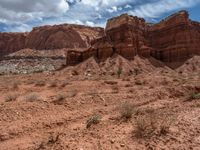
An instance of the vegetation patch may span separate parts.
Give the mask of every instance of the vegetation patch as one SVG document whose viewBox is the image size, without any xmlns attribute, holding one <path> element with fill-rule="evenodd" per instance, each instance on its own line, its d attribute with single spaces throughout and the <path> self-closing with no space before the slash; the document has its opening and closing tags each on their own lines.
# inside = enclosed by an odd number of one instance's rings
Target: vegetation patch
<svg viewBox="0 0 200 150">
<path fill-rule="evenodd" d="M 121 103 L 120 110 L 120 118 L 124 120 L 125 121 L 127 121 L 131 119 L 135 111 L 135 107 L 131 104 L 127 102 L 126 102 L 122 104 Z"/>
<path fill-rule="evenodd" d="M 41 100 L 41 99 L 37 93 L 29 93 L 29 94 L 25 96 L 25 100 L 30 102 L 34 102 L 35 101 Z"/>
<path fill-rule="evenodd" d="M 194 92 L 190 93 L 188 97 L 187 97 L 185 101 L 190 101 L 200 99 L 200 93 L 199 93 Z"/>
<path fill-rule="evenodd" d="M 144 114 L 137 117 L 134 123 L 135 130 L 133 131 L 134 135 L 138 138 L 148 138 L 153 136 L 154 135 L 160 136 L 162 135 L 166 135 L 171 130 L 169 130 L 173 120 L 170 117 L 161 115 L 161 116 L 152 111 L 148 114 Z"/>
<path fill-rule="evenodd" d="M 102 117 L 99 115 L 94 115 L 90 117 L 86 122 L 86 128 L 90 128 L 92 125 L 97 124 L 101 121 Z"/>
<path fill-rule="evenodd" d="M 5 101 L 8 102 L 17 100 L 18 96 L 18 94 L 14 93 L 10 93 L 5 96 Z"/>
<path fill-rule="evenodd" d="M 64 100 L 65 102 L 66 96 L 66 95 L 62 93 L 58 94 L 55 98 L 54 102 L 55 104 L 59 104 L 59 105 L 63 104 Z"/>
</svg>

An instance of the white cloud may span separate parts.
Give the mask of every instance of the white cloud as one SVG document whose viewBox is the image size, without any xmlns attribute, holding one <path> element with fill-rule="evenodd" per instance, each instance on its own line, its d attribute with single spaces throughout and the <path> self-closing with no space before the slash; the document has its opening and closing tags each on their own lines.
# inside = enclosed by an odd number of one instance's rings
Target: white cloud
<svg viewBox="0 0 200 150">
<path fill-rule="evenodd" d="M 24 23 L 28 21 L 36 20 L 40 20 L 44 17 L 59 16 L 66 12 L 69 8 L 68 3 L 67 4 L 65 0 L 1 0 L 0 3 L 0 20 L 4 20 L 4 22 L 12 23 L 20 22 Z"/>
<path fill-rule="evenodd" d="M 121 13 L 127 13 L 127 9 L 129 14 L 145 18 L 151 20 L 159 18 L 163 13 L 167 13 L 176 10 L 184 8 L 192 7 L 196 4 L 200 3 L 200 0 L 148 0 L 148 3 L 143 0 L 0 0 L 0 23 L 8 24 L 7 31 L 29 31 L 32 26 L 51 24 L 72 23 L 83 24 L 93 26 L 105 26 L 106 20 L 111 17 L 118 15 Z"/>
<path fill-rule="evenodd" d="M 111 13 L 119 11 L 117 10 L 119 9 L 115 6 L 112 7 L 107 9 L 108 12 Z"/>
<path fill-rule="evenodd" d="M 104 7 L 117 6 L 129 3 L 130 2 L 134 3 L 136 0 L 82 0 L 81 2 L 86 5 L 97 6 Z"/>
<path fill-rule="evenodd" d="M 127 4 L 127 6 L 126 4 L 124 8 L 129 9 L 127 8 L 132 8 L 132 6 Z"/>
<path fill-rule="evenodd" d="M 94 26 L 95 24 L 95 23 L 90 21 L 86 21 L 86 25 L 90 26 Z"/>
<path fill-rule="evenodd" d="M 20 25 L 13 27 L 9 28 L 9 31 L 12 32 L 17 32 L 15 31 L 19 32 L 30 31 L 33 29 L 28 25 L 24 24 L 20 24 Z"/>
<path fill-rule="evenodd" d="M 153 3 L 149 3 L 141 5 L 137 7 L 133 10 L 129 11 L 129 14 L 136 16 L 142 17 L 145 18 L 156 18 L 160 16 L 161 14 L 172 11 L 177 9 L 181 9 L 191 7 L 200 2 L 200 0 L 160 0 L 162 1 L 157 1 Z"/>
</svg>

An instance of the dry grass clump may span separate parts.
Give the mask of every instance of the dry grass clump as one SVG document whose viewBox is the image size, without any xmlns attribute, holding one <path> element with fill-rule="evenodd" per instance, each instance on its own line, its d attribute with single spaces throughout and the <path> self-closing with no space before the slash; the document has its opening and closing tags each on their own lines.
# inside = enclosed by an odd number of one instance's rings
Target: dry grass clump
<svg viewBox="0 0 200 150">
<path fill-rule="evenodd" d="M 17 100 L 18 96 L 18 94 L 14 93 L 10 93 L 6 95 L 5 98 L 5 102 L 8 102 Z"/>
<path fill-rule="evenodd" d="M 131 104 L 128 102 L 124 102 L 126 103 L 121 104 L 120 108 L 119 106 L 120 112 L 120 118 L 124 120 L 125 121 L 127 121 L 132 118 L 132 114 L 133 115 L 135 111 L 135 107 Z"/>
<path fill-rule="evenodd" d="M 66 99 L 66 95 L 62 93 L 59 94 L 55 96 L 55 100 L 53 101 L 54 103 L 59 105 L 63 104 L 64 100 Z"/>
<path fill-rule="evenodd" d="M 138 138 L 150 137 L 154 135 L 167 135 L 165 134 L 169 133 L 169 129 L 172 123 L 172 119 L 170 117 L 164 116 L 160 116 L 154 112 L 150 112 L 152 113 L 142 115 L 137 117 L 135 122 L 135 126 L 134 135 Z"/>
<path fill-rule="evenodd" d="M 39 80 L 35 82 L 35 86 L 41 86 L 41 87 L 46 85 L 45 81 L 41 80 Z"/>
<path fill-rule="evenodd" d="M 90 128 L 93 124 L 98 124 L 101 120 L 102 117 L 99 115 L 94 115 L 90 117 L 86 122 L 86 128 Z"/>
<path fill-rule="evenodd" d="M 135 136 L 139 138 L 144 137 L 150 136 L 156 129 L 156 123 L 155 125 L 156 120 L 155 120 L 156 118 L 149 117 L 145 116 L 141 116 L 136 119 L 136 123 Z"/>
<path fill-rule="evenodd" d="M 37 93 L 29 93 L 29 94 L 25 96 L 25 100 L 31 102 L 37 101 L 42 99 L 40 97 Z"/>
</svg>

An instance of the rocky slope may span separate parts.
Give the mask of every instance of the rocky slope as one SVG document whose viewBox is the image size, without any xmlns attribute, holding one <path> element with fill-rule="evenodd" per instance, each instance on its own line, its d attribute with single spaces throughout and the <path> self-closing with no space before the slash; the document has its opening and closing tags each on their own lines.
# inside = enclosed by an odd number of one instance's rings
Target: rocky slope
<svg viewBox="0 0 200 150">
<path fill-rule="evenodd" d="M 105 75 L 100 77 L 92 71 L 98 72 L 101 68 L 105 66 L 105 70 L 111 70 L 115 72 L 118 65 L 122 65 L 124 70 L 129 68 L 130 61 L 125 60 L 119 56 L 109 59 L 99 67 L 94 58 L 91 58 L 75 67 L 70 67 L 79 72 L 80 75 L 71 75 L 67 69 L 64 73 L 65 69 L 52 73 L 41 73 L 25 75 L 16 75 L 0 76 L 0 149 L 3 150 L 99 150 L 155 150 L 165 149 L 168 150 L 198 150 L 200 143 L 200 130 L 199 126 L 200 122 L 200 97 L 198 96 L 200 92 L 200 75 L 192 65 L 198 63 L 199 58 L 195 58 L 188 61 L 192 68 L 191 70 L 189 65 L 185 64 L 181 70 L 185 68 L 189 75 L 167 70 L 160 68 L 155 69 L 150 65 L 148 61 L 136 57 L 133 63 L 144 70 L 139 73 L 128 76 L 121 77 Z M 126 114 L 132 110 L 131 117 L 126 120 L 123 114 Z M 90 120 L 94 120 L 89 128 L 88 125 Z M 100 119 L 95 122 L 96 115 Z M 88 74 L 83 75 L 84 71 Z M 192 99 L 187 99 L 192 96 Z"/>
<path fill-rule="evenodd" d="M 75 25 L 63 24 L 64 25 L 45 26 L 33 28 L 33 30 L 29 33 L 0 33 L 0 52 L 1 56 L 3 56 L 17 51 L 26 48 L 34 49 L 39 50 L 49 50 L 67 48 L 85 48 L 89 47 L 92 40 L 102 35 L 103 33 L 103 29 L 101 28 L 95 28 L 84 26 L 79 25 Z"/>
</svg>

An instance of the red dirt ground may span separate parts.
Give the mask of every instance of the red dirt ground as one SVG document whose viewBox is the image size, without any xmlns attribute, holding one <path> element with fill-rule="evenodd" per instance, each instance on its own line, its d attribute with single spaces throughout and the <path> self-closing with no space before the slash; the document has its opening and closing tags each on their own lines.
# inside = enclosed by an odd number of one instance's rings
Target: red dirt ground
<svg viewBox="0 0 200 150">
<path fill-rule="evenodd" d="M 77 66 L 67 68 L 62 71 L 41 73 L 26 75 L 14 75 L 0 76 L 0 150 L 101 150 L 112 150 L 117 149 L 122 150 L 163 149 L 185 150 L 192 149 L 196 150 L 200 149 L 200 100 L 198 97 L 189 101 L 187 97 L 194 93 L 200 93 L 200 82 L 199 57 L 195 57 L 176 70 L 172 70 L 167 67 L 158 68 L 152 65 L 149 61 L 138 58 L 133 62 L 129 62 L 120 57 L 116 56 L 114 59 L 108 60 L 103 64 L 98 65 L 94 59 L 92 58 Z M 160 134 L 157 129 L 151 133 L 144 132 L 141 137 L 136 136 L 137 130 L 137 123 L 140 118 L 144 118 L 143 125 L 151 118 L 158 124 L 162 122 L 170 129 L 164 134 Z M 123 103 L 126 102 L 134 106 L 134 111 L 132 118 L 126 121 L 120 118 L 120 111 Z M 101 119 L 98 124 L 92 124 L 91 128 L 86 128 L 86 121 L 95 114 L 100 115 Z M 122 73 L 119 79 L 116 72 L 119 67 L 122 67 Z M 16 100 L 8 101 L 10 96 L 14 94 L 18 96 Z M 195 69 L 191 69 L 194 65 L 196 63 Z M 32 92 L 32 100 L 29 98 Z M 133 70 L 137 67 L 137 71 Z M 170 120 L 170 124 L 166 123 Z M 131 69 L 132 74 L 129 74 Z"/>
</svg>

